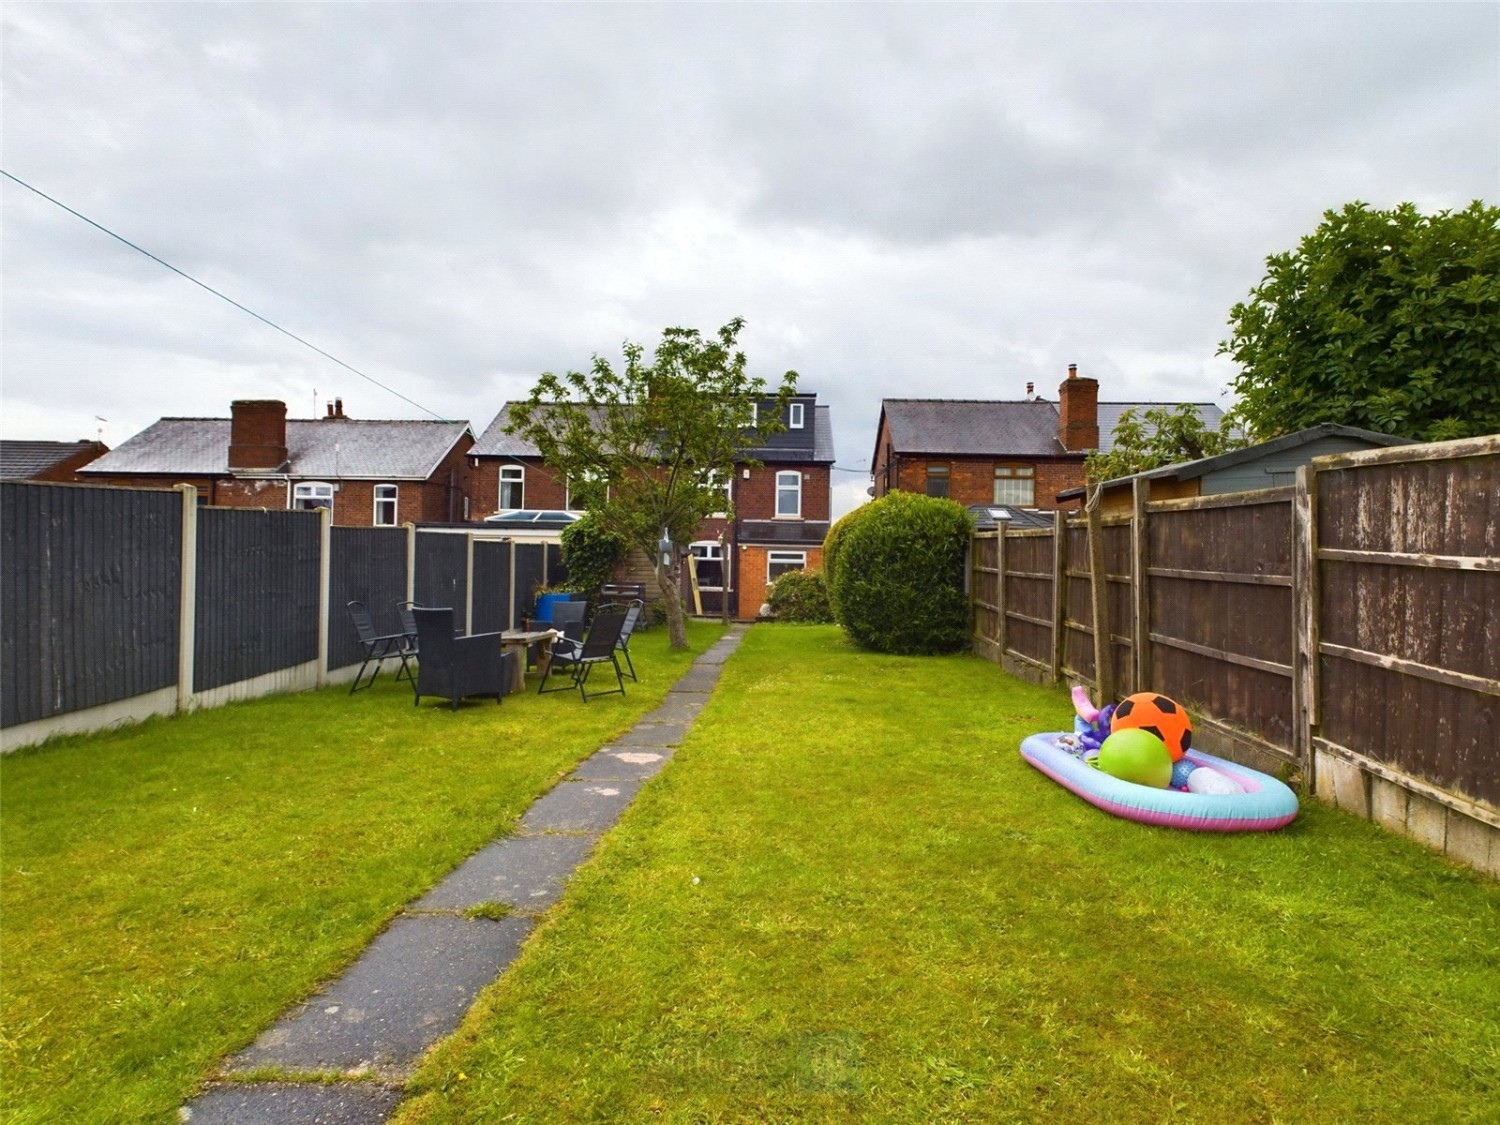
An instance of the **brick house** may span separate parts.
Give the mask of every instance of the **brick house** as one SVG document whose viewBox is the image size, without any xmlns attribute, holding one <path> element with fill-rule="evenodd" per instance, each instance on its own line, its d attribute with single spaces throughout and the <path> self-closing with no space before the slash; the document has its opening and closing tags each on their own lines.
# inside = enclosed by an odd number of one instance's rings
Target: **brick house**
<svg viewBox="0 0 1500 1125">
<path fill-rule="evenodd" d="M 764 600 L 768 584 L 786 570 L 820 568 L 831 508 L 831 468 L 835 460 L 828 406 L 817 404 L 815 393 L 792 396 L 781 419 L 787 429 L 745 448 L 746 463 L 738 463 L 728 485 L 729 501 L 725 515 L 704 520 L 689 548 L 697 569 L 699 601 L 704 615 L 717 615 L 727 597 L 732 615 L 741 620 L 755 619 Z M 576 510 L 583 506 L 560 473 L 544 463 L 536 446 L 506 432 L 512 404 L 507 402 L 470 450 L 476 517 L 527 509 Z M 648 594 L 655 584 L 646 578 L 649 562 L 634 558 L 626 563 L 630 580 L 647 581 Z M 686 606 L 694 608 L 690 589 L 684 589 Z M 759 409 L 774 409 L 774 401 L 766 401 Z"/>
<path fill-rule="evenodd" d="M 1080 503 L 1075 496 L 1059 502 L 1058 494 L 1084 485 L 1085 456 L 1093 449 L 1112 450 L 1115 426 L 1124 410 L 1176 404 L 1098 402 L 1098 381 L 1078 376 L 1076 365 L 1069 365 L 1068 376 L 1060 385 L 1056 404 L 1033 394 L 1029 383 L 1026 398 L 1019 401 L 921 399 L 883 399 L 871 467 L 876 498 L 896 489 L 952 499 L 966 505 L 1006 505 L 1019 508 L 1073 507 Z M 1195 409 L 1208 427 L 1217 427 L 1224 413 L 1215 403 L 1195 403 Z"/>
<path fill-rule="evenodd" d="M 233 401 L 230 419 L 163 418 L 79 472 L 84 482 L 135 487 L 170 487 L 188 483 L 198 490 L 199 504 L 243 508 L 332 508 L 334 523 L 344 526 L 390 526 L 419 521 L 456 522 L 468 518 L 470 487 L 467 455 L 474 439 L 468 423 L 463 421 L 357 420 L 344 415 L 341 399 L 330 404 L 325 418 L 287 419 L 285 403 L 272 400 Z"/>
<path fill-rule="evenodd" d="M 80 480 L 78 470 L 108 452 L 110 448 L 99 441 L 81 440 L 76 442 L 16 440 L 0 440 L 0 480 L 75 483 Z"/>
</svg>

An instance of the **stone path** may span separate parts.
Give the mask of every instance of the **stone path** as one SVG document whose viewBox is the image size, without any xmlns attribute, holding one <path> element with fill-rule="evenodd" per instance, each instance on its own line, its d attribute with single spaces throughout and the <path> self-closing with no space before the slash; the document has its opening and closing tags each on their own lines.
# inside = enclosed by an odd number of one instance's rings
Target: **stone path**
<svg viewBox="0 0 1500 1125">
<path fill-rule="evenodd" d="M 407 907 L 338 980 L 289 1013 L 223 1066 L 223 1076 L 246 1078 L 218 1082 L 178 1111 L 182 1120 L 198 1125 L 375 1125 L 386 1120 L 402 1096 L 403 1086 L 425 1049 L 455 1028 L 479 993 L 513 962 L 540 912 L 559 898 L 566 882 L 647 781 L 666 765 L 716 685 L 723 663 L 739 644 L 746 628 L 737 625 L 695 661 L 658 707 L 622 736 L 590 757 L 525 813 L 515 835 L 500 839 L 475 854 L 423 897 Z M 471 917 L 464 912 L 498 903 L 514 912 L 499 918 Z"/>
</svg>

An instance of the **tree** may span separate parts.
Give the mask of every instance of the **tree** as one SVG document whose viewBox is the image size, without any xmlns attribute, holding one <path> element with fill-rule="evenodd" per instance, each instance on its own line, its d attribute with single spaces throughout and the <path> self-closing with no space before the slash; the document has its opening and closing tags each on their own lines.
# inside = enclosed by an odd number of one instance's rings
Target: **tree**
<svg viewBox="0 0 1500 1125">
<path fill-rule="evenodd" d="M 1266 277 L 1230 313 L 1231 336 L 1218 347 L 1241 367 L 1232 384 L 1239 397 L 1234 415 L 1259 441 L 1327 421 L 1428 440 L 1439 440 L 1500 431 L 1500 209 L 1476 201 L 1462 211 L 1423 215 L 1409 202 L 1383 212 L 1358 202 L 1325 213 L 1322 224 L 1293 251 L 1268 257 Z"/>
<path fill-rule="evenodd" d="M 736 463 L 752 463 L 744 455 L 746 445 L 782 431 L 786 400 L 795 392 L 797 374 L 788 370 L 776 392 L 746 373 L 746 357 L 737 347 L 744 321 L 736 317 L 707 340 L 696 329 L 667 328 L 649 363 L 641 345 L 625 342 L 620 370 L 596 354 L 589 372 L 543 373 L 525 402 L 513 406 L 507 431 L 534 443 L 543 458 L 573 482 L 589 482 L 587 508 L 603 530 L 618 536 L 650 557 L 666 609 L 671 647 L 687 647 L 680 583 L 683 557 L 703 518 L 727 508 L 726 489 Z M 664 532 L 674 545 L 665 560 L 657 545 Z M 755 410 L 774 393 L 776 408 Z"/>
<path fill-rule="evenodd" d="M 1115 428 L 1113 449 L 1107 454 L 1097 451 L 1089 454 L 1086 463 L 1086 475 L 1090 482 L 1111 480 L 1161 466 L 1213 456 L 1248 444 L 1244 438 L 1234 433 L 1227 415 L 1217 430 L 1208 428 L 1192 404 L 1182 404 L 1174 409 L 1164 406 L 1151 407 L 1138 415 L 1136 407 L 1123 411 Z"/>
</svg>

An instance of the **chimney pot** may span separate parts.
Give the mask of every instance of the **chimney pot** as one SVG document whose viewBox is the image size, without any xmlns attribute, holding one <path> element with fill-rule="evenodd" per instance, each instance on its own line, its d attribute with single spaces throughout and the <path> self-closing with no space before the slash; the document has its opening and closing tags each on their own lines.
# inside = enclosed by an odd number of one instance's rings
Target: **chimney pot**
<svg viewBox="0 0 1500 1125">
<path fill-rule="evenodd" d="M 1026 382 L 1026 396 L 1028 400 L 1034 397 L 1034 382 Z"/>
<path fill-rule="evenodd" d="M 1068 378 L 1077 378 L 1077 363 L 1070 363 L 1068 366 Z"/>
</svg>

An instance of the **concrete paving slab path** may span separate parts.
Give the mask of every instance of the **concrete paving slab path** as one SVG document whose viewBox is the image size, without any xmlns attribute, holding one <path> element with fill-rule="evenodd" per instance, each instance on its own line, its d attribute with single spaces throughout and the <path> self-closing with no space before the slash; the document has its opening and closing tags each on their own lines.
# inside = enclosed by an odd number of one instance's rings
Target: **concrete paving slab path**
<svg viewBox="0 0 1500 1125">
<path fill-rule="evenodd" d="M 560 897 L 567 879 L 628 806 L 644 783 L 665 767 L 710 695 L 725 661 L 737 647 L 747 627 L 737 626 L 697 659 L 658 707 L 629 731 L 589 758 L 523 815 L 517 833 L 481 849 L 392 923 L 341 978 L 285 1017 L 224 1065 L 225 1074 L 264 1070 L 353 1076 L 359 1080 L 324 1082 L 268 1081 L 218 1083 L 180 1109 L 180 1118 L 195 1125 L 375 1125 L 386 1120 L 401 1098 L 400 1086 L 428 1046 L 455 1028 L 477 995 L 513 961 L 534 922 L 533 915 Z M 488 903 L 503 903 L 519 912 L 499 919 L 465 917 L 461 911 Z"/>
</svg>

